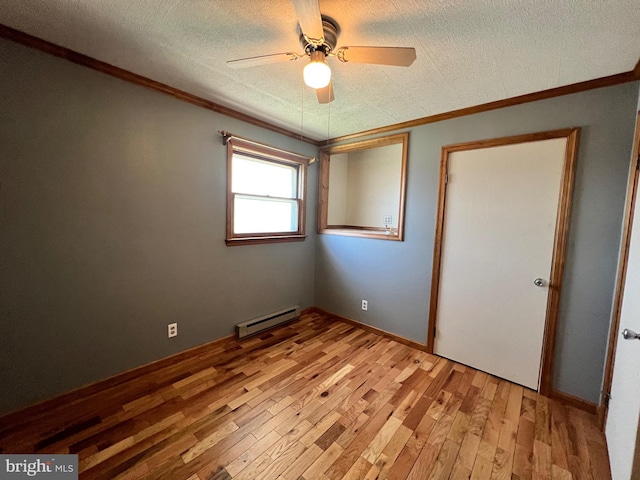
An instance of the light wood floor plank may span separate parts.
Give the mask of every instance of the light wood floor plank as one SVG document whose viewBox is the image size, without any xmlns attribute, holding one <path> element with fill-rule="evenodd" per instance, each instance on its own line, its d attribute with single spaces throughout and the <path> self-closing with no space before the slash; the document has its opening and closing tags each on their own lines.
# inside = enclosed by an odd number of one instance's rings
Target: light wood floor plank
<svg viewBox="0 0 640 480">
<path fill-rule="evenodd" d="M 315 445 L 313 445 L 307 449 L 284 471 L 283 476 L 289 480 L 296 480 L 302 476 L 303 472 L 319 458 L 324 451 Z"/>
</svg>

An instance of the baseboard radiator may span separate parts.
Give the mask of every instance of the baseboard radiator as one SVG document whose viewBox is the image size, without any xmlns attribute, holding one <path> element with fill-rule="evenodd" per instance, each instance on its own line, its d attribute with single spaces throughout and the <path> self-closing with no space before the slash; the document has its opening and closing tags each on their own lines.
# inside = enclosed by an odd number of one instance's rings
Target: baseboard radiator
<svg viewBox="0 0 640 480">
<path fill-rule="evenodd" d="M 279 326 L 288 322 L 294 320 L 300 316 L 300 306 L 294 306 L 286 309 L 268 314 L 236 325 L 236 330 L 237 338 L 240 339 L 259 333 L 276 326 Z"/>
</svg>

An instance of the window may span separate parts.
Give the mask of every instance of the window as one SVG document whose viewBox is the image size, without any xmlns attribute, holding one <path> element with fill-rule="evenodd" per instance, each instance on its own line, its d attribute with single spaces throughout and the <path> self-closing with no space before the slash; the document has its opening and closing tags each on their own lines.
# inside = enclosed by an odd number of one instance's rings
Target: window
<svg viewBox="0 0 640 480">
<path fill-rule="evenodd" d="M 305 212 L 306 168 L 311 158 L 235 137 L 226 137 L 228 149 L 227 244 L 260 243 L 304 240 L 305 236 Z"/>
</svg>

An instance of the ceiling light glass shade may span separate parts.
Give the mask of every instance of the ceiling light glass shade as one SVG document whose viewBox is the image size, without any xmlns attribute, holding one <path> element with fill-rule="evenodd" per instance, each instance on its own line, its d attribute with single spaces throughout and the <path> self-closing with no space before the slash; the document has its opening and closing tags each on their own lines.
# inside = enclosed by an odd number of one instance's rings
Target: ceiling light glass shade
<svg viewBox="0 0 640 480">
<path fill-rule="evenodd" d="M 331 72 L 330 68 L 325 61 L 325 54 L 320 51 L 316 51 L 310 54 L 310 63 L 306 65 L 303 71 L 303 75 L 305 84 L 312 88 L 317 89 L 326 87 L 329 83 L 331 79 Z"/>
</svg>

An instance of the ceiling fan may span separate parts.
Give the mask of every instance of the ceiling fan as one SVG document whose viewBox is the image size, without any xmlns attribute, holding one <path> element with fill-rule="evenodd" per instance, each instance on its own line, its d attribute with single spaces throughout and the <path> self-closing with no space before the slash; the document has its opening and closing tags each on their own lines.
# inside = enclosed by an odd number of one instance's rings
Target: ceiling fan
<svg viewBox="0 0 640 480">
<path fill-rule="evenodd" d="M 322 104 L 329 103 L 335 99 L 331 78 L 331 70 L 326 61 L 326 57 L 336 57 L 339 61 L 344 62 L 400 66 L 410 66 L 416 58 L 416 53 L 414 47 L 344 46 L 336 49 L 338 35 L 340 31 L 337 23 L 328 17 L 321 15 L 319 5 L 319 0 L 291 0 L 293 4 L 300 27 L 300 41 L 305 53 L 300 54 L 289 52 L 257 56 L 228 61 L 227 65 L 232 68 L 245 68 L 286 61 L 294 61 L 306 56 L 310 57 L 310 61 L 305 67 L 303 73 L 305 83 L 316 90 L 318 101 Z"/>
</svg>

